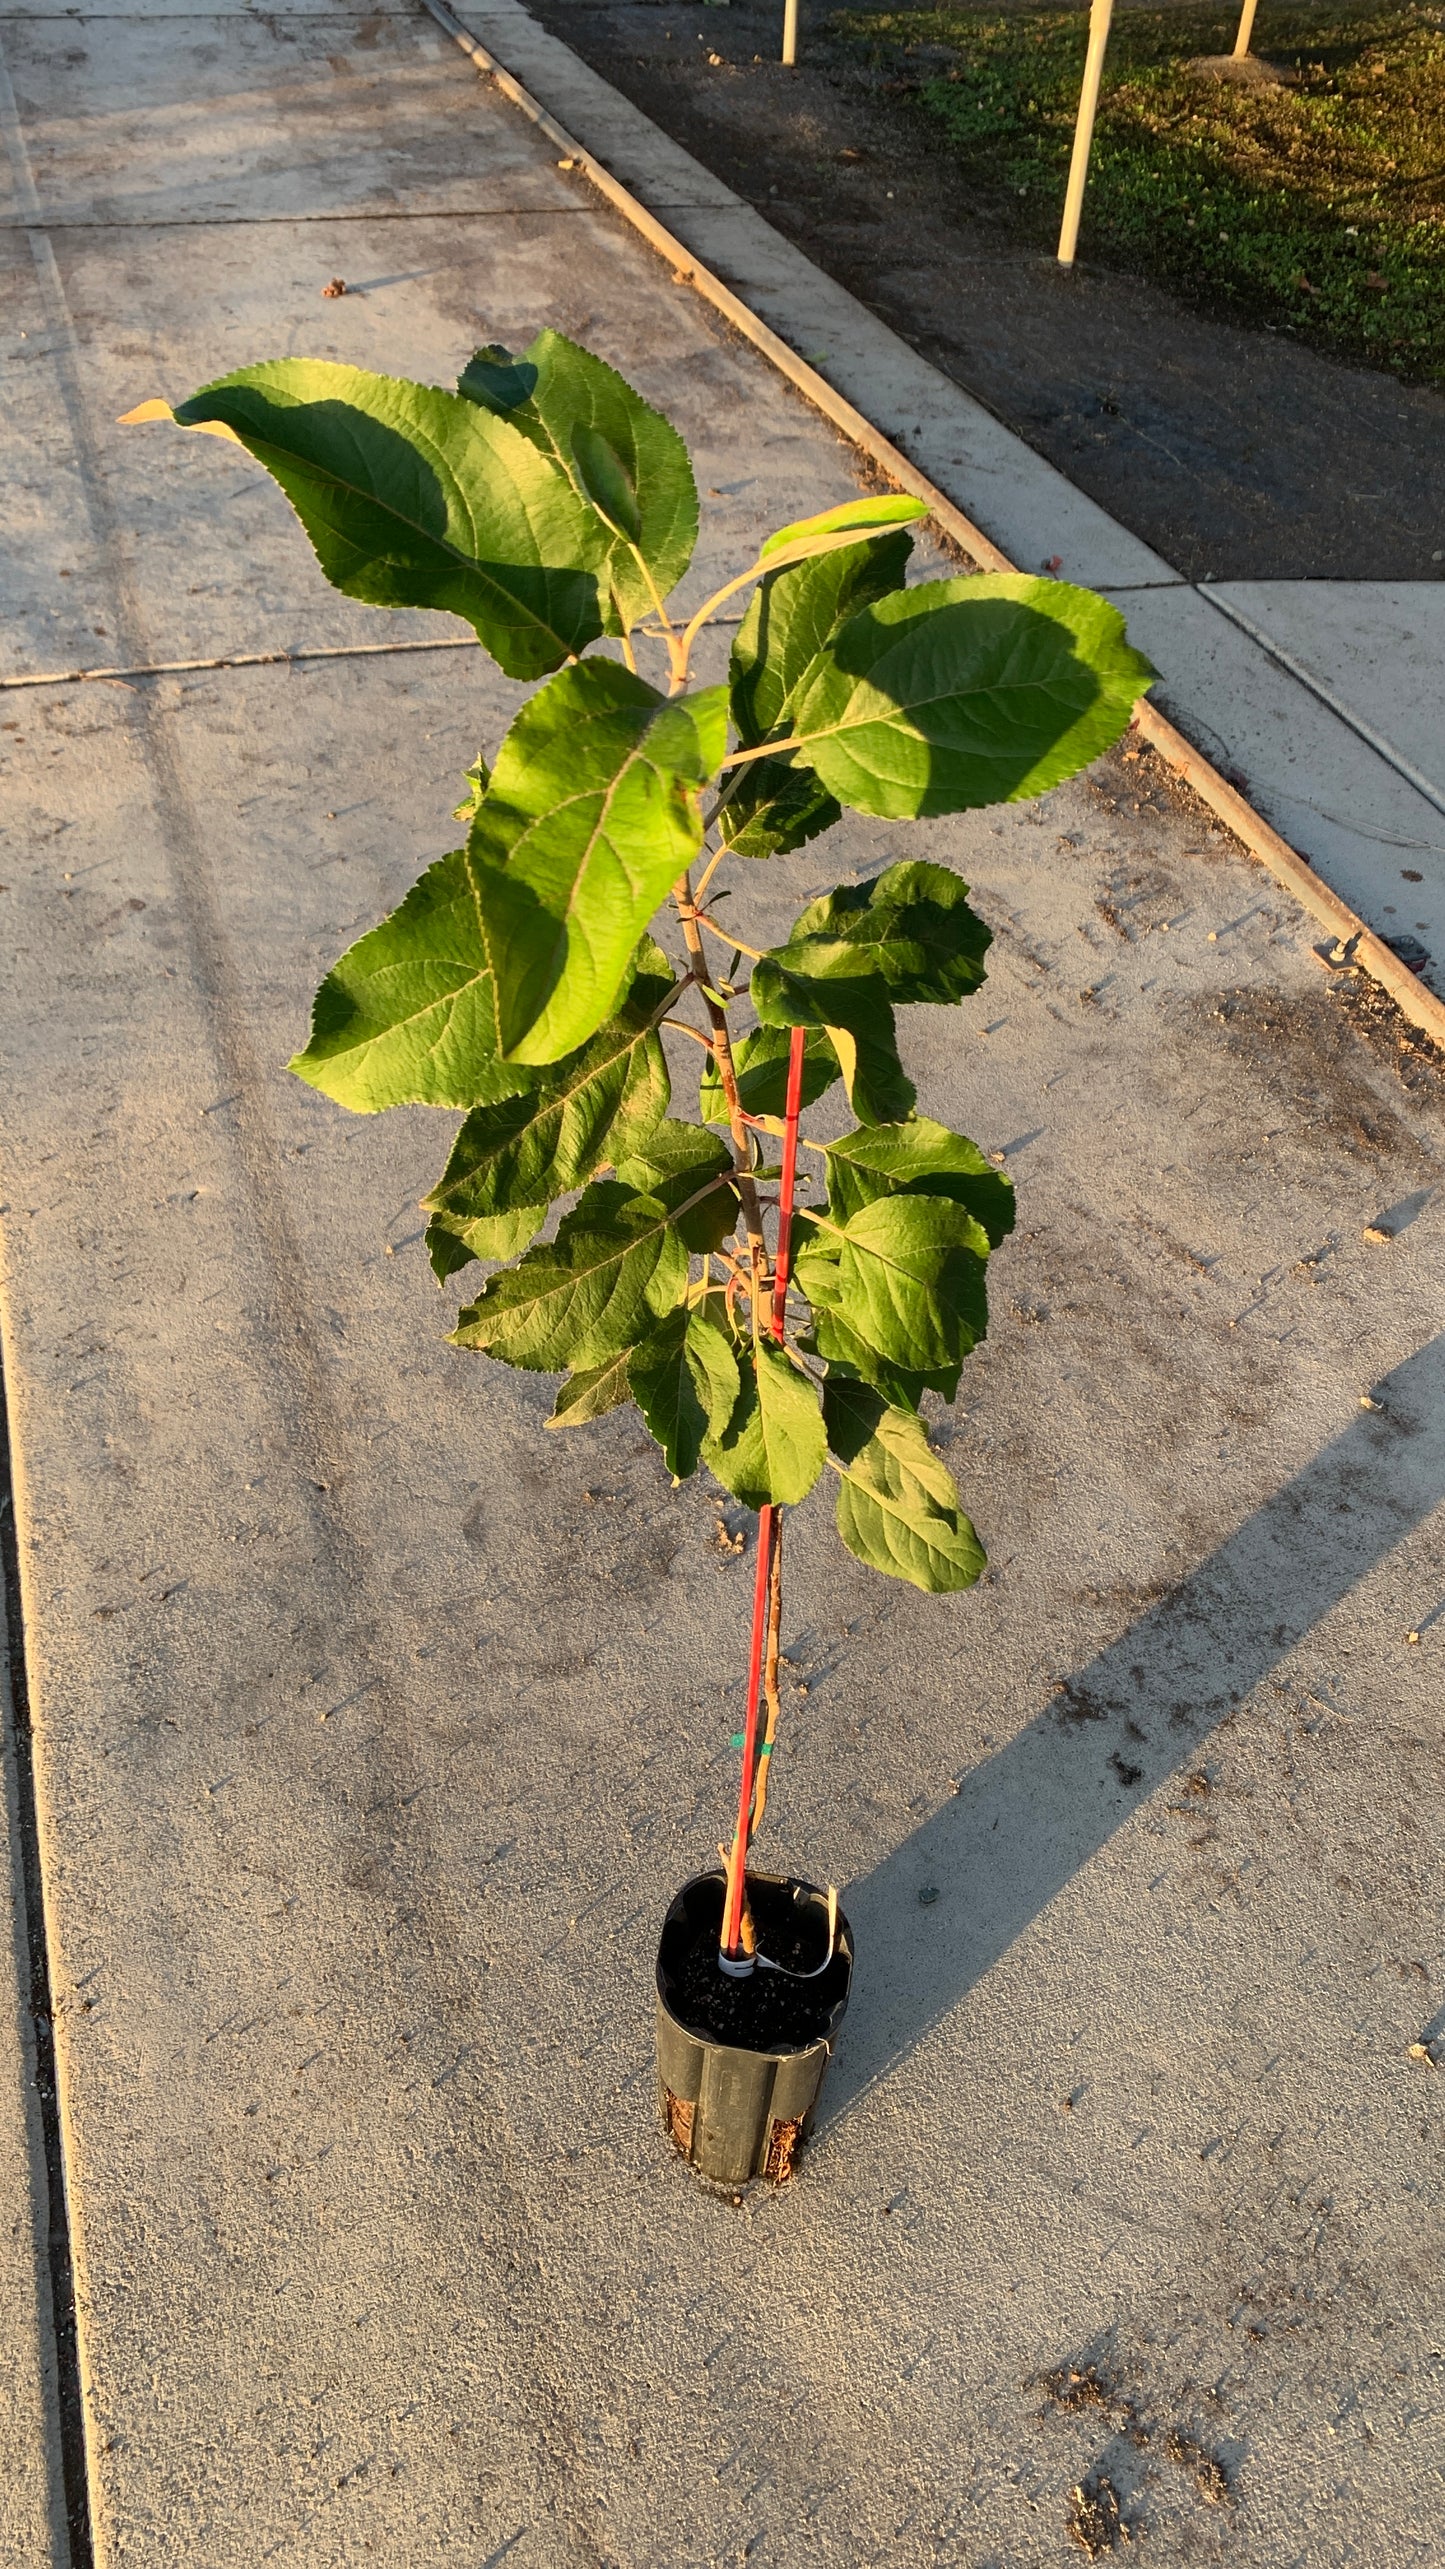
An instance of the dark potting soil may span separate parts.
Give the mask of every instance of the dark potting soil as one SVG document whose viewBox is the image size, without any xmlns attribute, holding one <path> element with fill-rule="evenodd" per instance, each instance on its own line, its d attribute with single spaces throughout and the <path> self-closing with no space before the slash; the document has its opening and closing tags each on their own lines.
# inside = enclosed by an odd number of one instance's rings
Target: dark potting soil
<svg viewBox="0 0 1445 2569">
<path fill-rule="evenodd" d="M 685 1921 L 670 1921 L 664 1935 L 660 1971 L 664 1997 L 674 2016 L 692 2033 L 727 2045 L 762 2052 L 804 2049 L 829 2033 L 848 1986 L 849 1964 L 840 1952 L 818 1979 L 790 1980 L 786 1972 L 812 1973 L 827 1951 L 827 1914 L 818 1902 L 798 1903 L 789 1885 L 750 1880 L 749 1891 L 759 1950 L 784 1968 L 774 1972 L 758 1966 L 743 1980 L 726 1975 L 718 1968 L 723 1888 L 720 1877 L 697 1886 Z"/>
</svg>

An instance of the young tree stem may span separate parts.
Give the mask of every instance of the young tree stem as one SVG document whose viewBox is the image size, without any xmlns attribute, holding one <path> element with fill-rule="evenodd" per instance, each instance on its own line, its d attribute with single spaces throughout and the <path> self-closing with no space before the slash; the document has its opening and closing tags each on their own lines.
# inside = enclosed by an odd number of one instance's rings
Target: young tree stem
<svg viewBox="0 0 1445 2569">
<path fill-rule="evenodd" d="M 689 875 L 685 872 L 674 887 L 673 897 L 712 1030 L 713 1058 L 726 1105 L 734 1156 L 736 1182 L 752 1265 L 754 1321 L 764 1308 L 769 1284 L 768 1256 L 756 1186 L 753 1178 L 750 1137 L 742 1111 L 725 1010 L 700 986 L 706 982 L 707 970 L 696 906 Z"/>
</svg>

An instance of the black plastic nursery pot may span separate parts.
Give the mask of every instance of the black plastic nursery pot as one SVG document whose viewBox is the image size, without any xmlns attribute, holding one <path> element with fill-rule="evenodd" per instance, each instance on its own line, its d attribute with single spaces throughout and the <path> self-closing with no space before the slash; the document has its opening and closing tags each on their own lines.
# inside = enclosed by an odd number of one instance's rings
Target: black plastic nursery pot
<svg viewBox="0 0 1445 2569">
<path fill-rule="evenodd" d="M 695 1876 L 678 1891 L 663 1923 L 657 1963 L 657 2043 L 660 2107 L 665 2128 L 679 2152 L 702 2178 L 733 2188 L 759 2176 L 779 2185 L 789 2179 L 815 2113 L 828 2060 L 847 2007 L 853 1959 L 851 1931 L 839 1910 L 829 1959 L 829 1894 L 801 1880 L 749 1872 L 748 1889 L 759 1951 L 782 1968 L 759 1964 L 744 1978 L 727 1977 L 717 1966 L 726 1877 L 719 1869 Z"/>
</svg>

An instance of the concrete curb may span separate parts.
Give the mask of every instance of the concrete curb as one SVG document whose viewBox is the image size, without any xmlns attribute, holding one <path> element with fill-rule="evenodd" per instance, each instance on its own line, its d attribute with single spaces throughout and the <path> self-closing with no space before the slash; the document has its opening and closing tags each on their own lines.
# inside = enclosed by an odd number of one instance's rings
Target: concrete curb
<svg viewBox="0 0 1445 2569">
<path fill-rule="evenodd" d="M 692 286 L 872 462 L 900 487 L 925 501 L 936 524 L 982 570 L 1013 572 L 1020 567 L 892 442 L 707 266 L 455 16 L 444 0 L 421 0 L 421 5 L 474 63 L 673 269 L 677 282 Z M 1161 712 L 1141 698 L 1135 713 L 1136 730 L 1246 848 L 1389 994 L 1409 1022 L 1445 1047 L 1445 1004 L 1421 980 Z M 924 362 L 900 340 L 899 359 L 920 367 Z M 675 160 L 678 148 L 659 132 L 658 148 Z M 641 130 L 648 121 L 629 106 L 628 120 Z M 842 291 L 828 281 L 832 298 Z"/>
</svg>

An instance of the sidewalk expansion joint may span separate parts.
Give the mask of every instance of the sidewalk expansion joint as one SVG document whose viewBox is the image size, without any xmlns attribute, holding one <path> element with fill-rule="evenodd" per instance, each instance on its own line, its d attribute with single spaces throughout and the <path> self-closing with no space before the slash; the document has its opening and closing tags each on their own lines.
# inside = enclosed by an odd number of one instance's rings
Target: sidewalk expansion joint
<svg viewBox="0 0 1445 2569">
<path fill-rule="evenodd" d="M 0 1371 L 0 1635 L 8 1644 L 9 1708 L 14 1760 L 20 1906 L 29 1978 L 26 2004 L 32 2035 L 43 2154 L 45 2257 L 56 2364 L 57 2422 L 70 2569 L 93 2569 L 94 2552 L 64 2140 L 57 2080 L 53 1993 L 46 1915 L 9 1427 L 4 1378 Z"/>
<path fill-rule="evenodd" d="M 359 644 L 307 647 L 143 664 L 0 676 L 0 692 L 83 683 L 129 684 L 150 677 L 218 671 L 226 669 L 286 665 L 478 648 L 474 635 Z"/>
<path fill-rule="evenodd" d="M 1222 614 L 1361 739 L 1407 783 L 1445 816 L 1445 794 L 1389 741 L 1311 671 L 1308 666 L 1211 584 L 1200 585 L 1196 593 Z"/>
<path fill-rule="evenodd" d="M 93 218 L 41 213 L 28 219 L 0 218 L 0 235 L 38 228 L 59 234 L 94 232 L 103 235 L 149 232 L 160 229 L 290 228 L 294 226 L 467 221 L 529 221 L 569 220 L 592 211 L 586 204 L 522 205 L 511 206 L 453 207 L 308 212 L 268 215 L 228 213 L 135 217 L 102 222 Z M 690 210 L 681 205 L 663 210 L 681 212 Z"/>
</svg>

